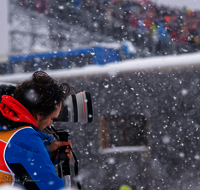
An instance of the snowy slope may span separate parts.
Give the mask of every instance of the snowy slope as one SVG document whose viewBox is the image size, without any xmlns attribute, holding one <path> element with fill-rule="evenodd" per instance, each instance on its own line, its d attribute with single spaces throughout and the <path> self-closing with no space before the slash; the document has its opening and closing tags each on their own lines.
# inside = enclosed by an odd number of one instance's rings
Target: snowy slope
<svg viewBox="0 0 200 190">
<path fill-rule="evenodd" d="M 121 73 L 125 72 L 144 71 L 149 71 L 161 69 L 174 69 L 192 67 L 200 66 L 200 53 L 192 53 L 190 54 L 186 54 L 170 56 L 153 57 L 147 58 L 142 58 L 132 59 L 121 62 L 115 63 L 111 63 L 103 66 L 93 65 L 87 66 L 80 68 L 67 69 L 59 70 L 48 70 L 47 73 L 49 73 L 52 77 L 56 79 L 69 78 L 73 78 L 82 76 L 86 77 L 103 75 L 109 75 L 114 76 Z M 22 73 L 18 74 L 4 75 L 0 76 L 0 82 L 7 82 L 18 83 L 30 77 L 32 73 Z"/>
</svg>

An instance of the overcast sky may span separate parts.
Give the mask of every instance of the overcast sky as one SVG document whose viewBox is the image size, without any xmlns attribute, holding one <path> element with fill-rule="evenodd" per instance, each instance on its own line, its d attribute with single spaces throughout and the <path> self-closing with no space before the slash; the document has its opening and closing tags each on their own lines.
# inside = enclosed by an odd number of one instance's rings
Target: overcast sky
<svg viewBox="0 0 200 190">
<path fill-rule="evenodd" d="M 188 7 L 188 8 L 196 10 L 200 10 L 200 0 L 150 0 L 159 4 L 163 4 L 175 7 L 180 7 L 182 8 L 184 6 Z"/>
</svg>

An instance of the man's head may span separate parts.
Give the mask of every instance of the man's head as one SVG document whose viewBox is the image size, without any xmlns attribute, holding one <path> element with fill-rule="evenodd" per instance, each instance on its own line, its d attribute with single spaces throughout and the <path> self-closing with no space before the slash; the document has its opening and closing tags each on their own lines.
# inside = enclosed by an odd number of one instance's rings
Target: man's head
<svg viewBox="0 0 200 190">
<path fill-rule="evenodd" d="M 71 88 L 67 83 L 63 83 L 60 85 L 46 73 L 42 71 L 38 71 L 34 72 L 31 79 L 26 81 L 22 83 L 18 86 L 17 87 L 14 93 L 14 98 L 18 101 L 25 107 L 26 107 L 36 120 L 38 123 L 39 121 L 39 129 L 46 127 L 45 124 L 49 123 L 48 125 L 53 122 L 49 122 L 54 118 L 52 117 L 57 117 L 59 113 L 64 99 L 70 94 Z M 44 124 L 41 123 L 43 122 Z"/>
</svg>

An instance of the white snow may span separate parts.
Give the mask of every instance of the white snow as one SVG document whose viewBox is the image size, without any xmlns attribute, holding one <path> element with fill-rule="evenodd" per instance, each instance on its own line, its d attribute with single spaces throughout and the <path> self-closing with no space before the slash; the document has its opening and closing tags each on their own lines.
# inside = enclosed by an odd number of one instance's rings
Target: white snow
<svg viewBox="0 0 200 190">
<path fill-rule="evenodd" d="M 18 187 L 13 187 L 9 185 L 2 185 L 0 188 L 2 190 L 22 190 L 22 188 Z"/>
<path fill-rule="evenodd" d="M 53 70 L 49 71 L 51 70 L 46 71 L 49 75 L 56 79 L 63 79 L 81 77 L 99 76 L 104 75 L 116 76 L 118 74 L 126 72 L 147 71 L 161 70 L 162 71 L 166 69 L 174 69 L 189 68 L 196 67 L 200 66 L 200 53 L 191 53 L 189 54 L 174 55 L 166 56 L 159 56 L 155 57 L 143 58 L 132 59 L 120 62 L 110 63 L 103 66 L 97 65 L 91 65 L 83 67 L 79 67 L 71 69 Z M 20 73 L 16 74 L 12 74 L 2 75 L 0 77 L 0 82 L 6 82 L 19 83 L 28 78 L 31 77 L 32 73 Z"/>
<path fill-rule="evenodd" d="M 92 42 L 91 41 L 90 46 L 95 46 L 108 48 L 119 49 L 121 46 L 121 42 L 117 43 L 118 42 L 107 42 L 109 43 L 103 42 Z"/>
<path fill-rule="evenodd" d="M 1 187 L 0 185 L 0 190 L 24 190 L 24 188 L 17 187 L 13 187 L 9 185 L 2 185 Z M 77 190 L 77 188 L 71 187 L 67 188 L 61 189 L 59 190 L 67 190 L 65 189 L 70 190 Z"/>
<path fill-rule="evenodd" d="M 8 61 L 8 57 L 6 56 L 2 56 L 1 54 L 0 59 L 0 65 L 2 63 L 6 63 Z"/>
<path fill-rule="evenodd" d="M 121 147 L 117 147 L 107 148 L 101 149 L 98 151 L 102 154 L 112 153 L 116 153 L 131 152 L 145 152 L 149 151 L 148 147 L 144 146 L 119 146 Z"/>
</svg>

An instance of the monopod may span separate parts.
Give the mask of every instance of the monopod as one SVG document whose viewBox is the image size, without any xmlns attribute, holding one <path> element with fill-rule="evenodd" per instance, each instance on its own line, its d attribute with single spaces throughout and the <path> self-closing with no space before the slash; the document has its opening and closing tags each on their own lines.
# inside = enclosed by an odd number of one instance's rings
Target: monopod
<svg viewBox="0 0 200 190">
<path fill-rule="evenodd" d="M 64 179 L 65 183 L 65 187 L 67 188 L 71 188 L 71 181 L 70 168 L 69 159 L 66 154 L 65 152 L 66 146 L 64 146 L 59 148 L 58 168 L 58 176 L 63 179 Z M 53 134 L 56 139 L 62 141 L 68 142 L 68 138 L 70 135 L 71 134 L 67 131 L 60 129 L 62 130 L 57 130 L 53 127 L 51 127 L 51 129 L 54 133 Z M 68 147 L 71 151 L 75 161 L 74 168 L 75 178 L 77 185 L 78 189 L 81 190 L 81 185 L 77 177 L 78 177 L 78 161 L 76 156 L 74 152 L 70 146 L 68 144 Z M 49 128 L 48 130 L 50 130 Z"/>
</svg>

